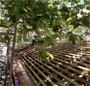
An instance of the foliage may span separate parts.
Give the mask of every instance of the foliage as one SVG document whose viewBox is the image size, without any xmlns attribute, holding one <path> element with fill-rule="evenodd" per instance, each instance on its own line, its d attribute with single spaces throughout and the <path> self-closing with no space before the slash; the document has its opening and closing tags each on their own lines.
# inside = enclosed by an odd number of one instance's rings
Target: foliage
<svg viewBox="0 0 90 86">
<path fill-rule="evenodd" d="M 19 47 L 31 44 L 31 42 L 19 42 L 17 45 L 17 47 Z"/>
<path fill-rule="evenodd" d="M 19 26 L 17 31 L 18 35 L 17 39 L 20 40 L 28 33 L 31 31 L 35 31 L 36 35 L 38 36 L 38 40 L 40 40 L 43 35 L 45 36 L 43 39 L 44 42 L 43 42 L 46 46 L 53 45 L 57 45 L 56 40 L 57 36 L 60 40 L 61 39 L 66 36 L 73 43 L 75 43 L 76 40 L 82 40 L 82 34 L 81 36 L 76 34 L 77 33 L 78 33 L 83 29 L 78 28 L 79 26 L 86 27 L 90 28 L 90 13 L 85 13 L 82 11 L 81 11 L 82 17 L 78 17 L 77 14 L 80 12 L 78 11 L 84 9 L 86 6 L 86 9 L 90 10 L 90 1 L 88 0 L 84 0 L 84 4 L 77 4 L 81 1 L 79 0 L 43 0 L 45 1 L 41 0 L 1 0 L 1 4 L 4 6 L 1 6 L 1 10 L 2 16 L 3 17 L 5 18 L 0 18 L 0 26 L 12 28 L 14 28 L 14 24 L 17 23 Z M 34 40 L 33 38 L 33 43 L 37 41 L 36 37 Z M 71 4 L 71 8 L 69 5 L 67 4 Z M 45 52 L 42 53 L 46 54 Z M 42 43 L 40 41 L 38 42 Z M 50 57 L 52 57 L 51 55 Z M 75 32 L 76 30 L 76 33 Z"/>
<path fill-rule="evenodd" d="M 54 58 L 53 55 L 46 51 L 40 51 L 39 53 L 42 60 L 44 61 L 45 60 L 47 56 L 51 57 L 52 60 Z"/>
</svg>

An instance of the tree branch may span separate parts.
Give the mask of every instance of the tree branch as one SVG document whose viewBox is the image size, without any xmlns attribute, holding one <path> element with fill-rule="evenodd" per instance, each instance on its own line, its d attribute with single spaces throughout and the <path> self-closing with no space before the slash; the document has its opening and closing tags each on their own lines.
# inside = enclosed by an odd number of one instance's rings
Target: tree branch
<svg viewBox="0 0 90 86">
<path fill-rule="evenodd" d="M 2 1 L 0 2 L 6 6 L 6 7 L 10 9 L 10 7 Z"/>
</svg>

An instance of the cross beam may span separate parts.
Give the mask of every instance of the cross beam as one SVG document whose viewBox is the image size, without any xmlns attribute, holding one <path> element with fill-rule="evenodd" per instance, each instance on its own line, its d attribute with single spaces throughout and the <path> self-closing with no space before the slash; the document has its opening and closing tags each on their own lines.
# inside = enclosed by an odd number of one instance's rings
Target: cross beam
<svg viewBox="0 0 90 86">
<path fill-rule="evenodd" d="M 12 33 L 0 32 L 0 35 L 14 35 L 14 33 Z"/>
</svg>

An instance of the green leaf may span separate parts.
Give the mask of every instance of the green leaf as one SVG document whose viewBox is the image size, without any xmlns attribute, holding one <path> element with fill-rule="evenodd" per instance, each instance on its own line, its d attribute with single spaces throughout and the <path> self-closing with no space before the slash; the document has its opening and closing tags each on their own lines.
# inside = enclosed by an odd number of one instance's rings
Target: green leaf
<svg viewBox="0 0 90 86">
<path fill-rule="evenodd" d="M 89 6 L 87 6 L 87 10 L 90 10 L 90 5 Z M 90 3 L 89 3 L 90 4 Z"/>
<path fill-rule="evenodd" d="M 74 34 L 70 34 L 69 38 L 69 42 L 70 40 L 74 45 L 75 43 L 75 35 Z"/>
<path fill-rule="evenodd" d="M 26 28 L 28 29 L 32 29 L 32 26 L 27 25 Z"/>
<path fill-rule="evenodd" d="M 79 28 L 76 28 L 75 33 L 79 33 L 85 28 L 81 27 L 77 27 Z"/>
<path fill-rule="evenodd" d="M 40 51 L 39 53 L 40 57 L 44 62 L 45 60 L 47 55 L 44 51 Z"/>
<path fill-rule="evenodd" d="M 50 59 L 54 59 L 53 55 L 46 51 L 45 50 L 46 55 L 50 57 L 52 58 Z"/>
<path fill-rule="evenodd" d="M 48 34 L 50 32 L 49 29 L 50 28 L 45 28 L 45 30 Z"/>
<path fill-rule="evenodd" d="M 84 41 L 83 38 L 84 38 L 82 34 L 80 37 L 79 35 L 79 41 L 82 41 L 80 42 Z"/>
<path fill-rule="evenodd" d="M 90 25 L 89 23 L 87 27 L 90 29 Z"/>
<path fill-rule="evenodd" d="M 53 55 L 46 51 L 40 51 L 39 53 L 40 57 L 44 62 L 46 58 L 48 56 L 52 59 L 54 59 Z"/>
<path fill-rule="evenodd" d="M 72 20 L 72 17 L 68 18 L 66 22 L 68 22 Z"/>
<path fill-rule="evenodd" d="M 77 11 L 75 10 L 70 10 L 69 13 L 70 11 L 71 15 L 76 15 L 77 13 Z"/>
<path fill-rule="evenodd" d="M 1 40 L 0 38 L 0 42 L 4 42 Z"/>
<path fill-rule="evenodd" d="M 17 21 L 15 16 L 11 16 L 11 19 L 13 23 L 17 23 L 15 22 Z"/>
<path fill-rule="evenodd" d="M 12 12 L 15 14 L 13 15 L 18 15 L 20 11 L 20 6 L 16 5 L 13 5 L 12 10 Z"/>
<path fill-rule="evenodd" d="M 60 25 L 61 21 L 62 20 L 58 20 L 56 18 L 53 22 L 53 25 Z"/>
<path fill-rule="evenodd" d="M 83 17 L 83 23 L 86 27 L 90 28 L 90 13 L 88 13 L 88 15 Z"/>
<path fill-rule="evenodd" d="M 60 43 L 59 45 L 58 43 L 58 47 L 61 49 Z"/>
<path fill-rule="evenodd" d="M 12 0 L 5 0 L 6 4 L 10 4 L 8 3 Z"/>
<path fill-rule="evenodd" d="M 56 33 L 52 35 L 53 36 L 51 37 L 56 39 L 58 37 L 59 37 Z"/>
<path fill-rule="evenodd" d="M 79 0 L 75 0 L 79 3 L 81 1 Z"/>
<path fill-rule="evenodd" d="M 11 39 L 11 36 L 4 36 L 4 39 L 9 40 Z"/>
<path fill-rule="evenodd" d="M 29 31 L 33 31 L 33 30 L 32 26 L 26 25 L 21 26 L 23 27 L 22 31 L 23 30 L 27 32 Z"/>
<path fill-rule="evenodd" d="M 18 21 L 20 19 L 21 15 L 19 14 L 20 15 L 16 16 L 16 20 Z"/>
<path fill-rule="evenodd" d="M 20 3 L 25 0 L 14 0 L 16 4 L 17 3 Z"/>
<path fill-rule="evenodd" d="M 45 46 L 54 45 L 55 45 L 55 44 L 51 37 L 48 36 L 44 38 L 44 42 Z"/>
</svg>

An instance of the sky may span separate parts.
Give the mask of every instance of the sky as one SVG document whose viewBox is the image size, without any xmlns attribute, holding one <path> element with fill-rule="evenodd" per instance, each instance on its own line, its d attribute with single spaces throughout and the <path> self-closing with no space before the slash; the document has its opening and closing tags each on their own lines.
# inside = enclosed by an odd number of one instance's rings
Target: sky
<svg viewBox="0 0 90 86">
<path fill-rule="evenodd" d="M 86 6 L 82 11 L 86 13 L 89 13 L 90 11 L 90 10 L 88 10 L 87 11 Z M 77 4 L 84 4 L 84 0 L 81 0 L 80 3 Z M 81 9 L 79 14 L 76 14 L 80 17 L 82 17 L 81 13 Z"/>
<path fill-rule="evenodd" d="M 90 10 L 87 10 L 85 5 L 85 8 L 82 10 L 80 10 L 79 14 L 76 14 L 80 17 L 82 17 L 81 12 L 82 11 L 88 13 L 90 12 Z M 68 8 L 69 7 L 73 7 L 77 5 L 76 4 L 73 6 L 71 6 L 71 3 L 70 2 L 66 2 Z M 79 5 L 84 4 L 84 0 L 80 0 L 79 4 L 78 2 Z"/>
<path fill-rule="evenodd" d="M 79 5 L 84 4 L 84 0 L 80 0 L 79 4 L 78 2 Z M 67 6 L 70 7 L 71 7 L 71 3 L 70 2 L 66 2 Z M 73 7 L 77 5 L 75 3 Z"/>
<path fill-rule="evenodd" d="M 84 4 L 84 0 L 82 0 L 77 4 Z"/>
</svg>

